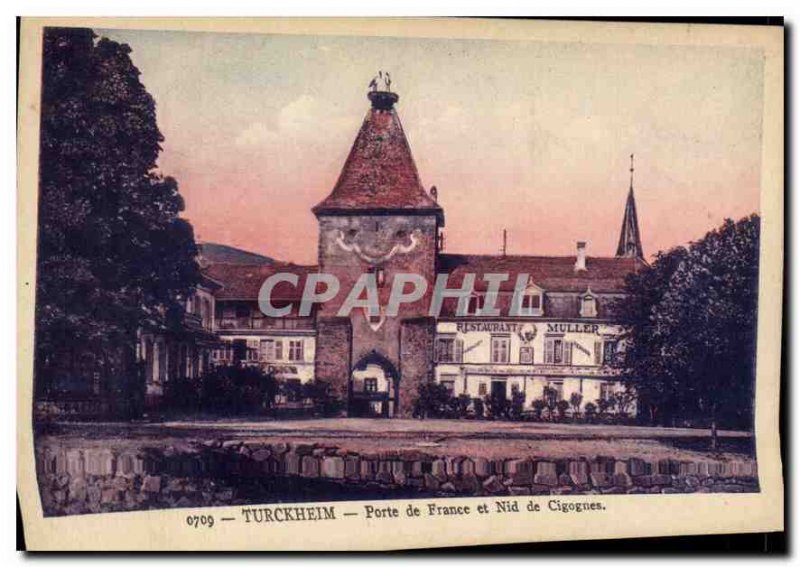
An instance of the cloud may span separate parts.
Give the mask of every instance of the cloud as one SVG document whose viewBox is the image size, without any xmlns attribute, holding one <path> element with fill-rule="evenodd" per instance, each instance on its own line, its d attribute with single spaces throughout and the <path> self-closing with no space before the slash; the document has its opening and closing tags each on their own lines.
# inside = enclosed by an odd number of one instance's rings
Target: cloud
<svg viewBox="0 0 800 567">
<path fill-rule="evenodd" d="M 304 93 L 278 110 L 272 121 L 263 120 L 250 123 L 235 137 L 234 144 L 240 149 L 261 148 L 265 145 L 295 143 L 314 145 L 341 134 L 342 129 L 351 126 L 352 117 L 343 116 L 337 106 Z"/>
</svg>

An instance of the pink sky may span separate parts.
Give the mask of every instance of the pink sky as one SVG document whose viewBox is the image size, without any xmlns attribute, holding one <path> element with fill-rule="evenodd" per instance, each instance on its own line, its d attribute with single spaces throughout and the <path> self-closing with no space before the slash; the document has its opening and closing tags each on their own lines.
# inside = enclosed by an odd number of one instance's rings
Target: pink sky
<svg viewBox="0 0 800 567">
<path fill-rule="evenodd" d="M 635 189 L 644 249 L 647 255 L 696 239 L 728 217 L 738 218 L 758 210 L 761 151 L 762 59 L 759 51 L 741 48 L 622 46 L 507 41 L 283 36 L 98 30 L 100 34 L 130 45 L 143 82 L 157 102 L 159 126 L 165 138 L 158 168 L 177 179 L 198 240 L 223 243 L 298 263 L 316 263 L 317 221 L 309 210 L 330 192 L 368 108 L 367 84 L 379 68 L 390 70 L 401 101 L 396 105 L 425 187 L 436 185 L 446 217 L 446 252 L 498 253 L 504 228 L 508 229 L 510 254 L 573 255 L 576 240 L 588 240 L 588 255 L 614 255 L 628 187 L 629 153 L 636 153 Z"/>
</svg>

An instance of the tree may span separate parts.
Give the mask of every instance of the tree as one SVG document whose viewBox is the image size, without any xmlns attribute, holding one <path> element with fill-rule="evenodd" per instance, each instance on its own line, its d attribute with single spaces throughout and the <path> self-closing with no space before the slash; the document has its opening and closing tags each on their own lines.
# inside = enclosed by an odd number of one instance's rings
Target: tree
<svg viewBox="0 0 800 567">
<path fill-rule="evenodd" d="M 41 394 L 59 386 L 59 379 L 77 372 L 76 361 L 88 359 L 108 377 L 120 378 L 105 386 L 125 398 L 139 379 L 131 379 L 137 333 L 140 329 L 160 329 L 176 323 L 180 298 L 190 294 L 199 277 L 192 226 L 178 216 L 184 205 L 175 180 L 157 173 L 156 162 L 163 138 L 156 124 L 155 103 L 139 80 L 139 73 L 129 57 L 130 47 L 105 39 L 98 39 L 90 29 L 47 28 L 44 33 L 41 114 L 35 365 L 37 389 Z"/>
<path fill-rule="evenodd" d="M 649 403 L 664 408 L 682 418 L 704 417 L 711 425 L 712 448 L 717 448 L 717 427 L 719 423 L 734 427 L 752 428 L 758 286 L 759 216 L 753 215 L 735 222 L 729 219 L 683 251 L 675 251 L 628 280 L 630 296 L 625 309 L 627 328 L 634 346 L 622 357 L 623 373 L 633 381 L 637 391 L 644 392 Z M 655 289 L 643 290 L 649 279 Z M 652 364 L 649 370 L 643 367 L 648 363 Z"/>
<path fill-rule="evenodd" d="M 577 421 L 580 413 L 580 408 L 582 403 L 583 397 L 579 392 L 573 392 L 570 397 L 569 403 L 572 407 L 573 415 L 574 420 Z"/>
<path fill-rule="evenodd" d="M 550 421 L 553 421 L 558 401 L 558 392 L 554 387 L 545 386 L 543 390 L 543 399 L 546 407 L 548 411 L 548 417 Z"/>
</svg>

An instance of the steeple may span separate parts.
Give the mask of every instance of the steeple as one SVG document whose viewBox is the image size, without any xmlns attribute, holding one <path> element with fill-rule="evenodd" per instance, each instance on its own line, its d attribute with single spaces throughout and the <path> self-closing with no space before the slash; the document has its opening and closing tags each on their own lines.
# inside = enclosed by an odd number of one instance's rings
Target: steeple
<svg viewBox="0 0 800 567">
<path fill-rule="evenodd" d="M 391 213 L 412 214 L 435 214 L 443 222 L 443 210 L 423 187 L 395 106 L 399 99 L 398 95 L 390 90 L 390 80 L 387 73 L 385 82 L 379 91 L 377 83 L 378 77 L 372 81 L 368 95 L 371 105 L 332 192 L 321 202 L 312 209 L 315 215 L 384 214 Z"/>
<path fill-rule="evenodd" d="M 635 202 L 633 186 L 634 160 L 634 155 L 631 153 L 630 180 L 630 186 L 625 209 L 616 256 L 619 257 L 624 257 L 644 259 L 644 255 L 642 247 Z"/>
</svg>

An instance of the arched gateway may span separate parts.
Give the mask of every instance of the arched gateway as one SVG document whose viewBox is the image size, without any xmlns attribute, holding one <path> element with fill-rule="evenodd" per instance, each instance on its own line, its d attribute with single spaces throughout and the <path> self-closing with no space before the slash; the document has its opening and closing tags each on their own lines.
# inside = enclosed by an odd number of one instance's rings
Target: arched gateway
<svg viewBox="0 0 800 567">
<path fill-rule="evenodd" d="M 392 362 L 374 350 L 361 358 L 351 371 L 349 387 L 349 397 L 350 401 L 349 414 L 354 417 L 393 417 L 397 411 L 400 375 Z"/>
</svg>

